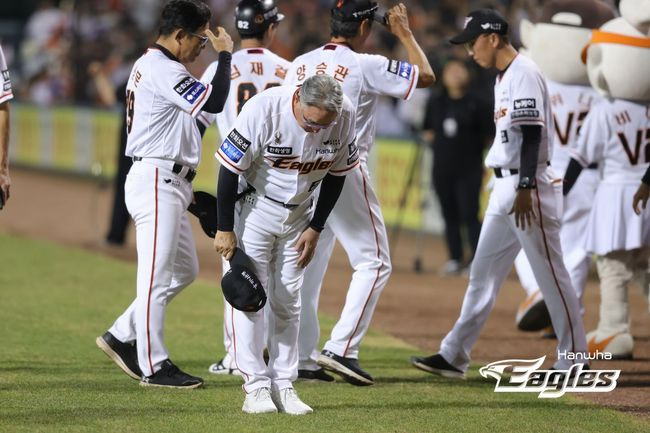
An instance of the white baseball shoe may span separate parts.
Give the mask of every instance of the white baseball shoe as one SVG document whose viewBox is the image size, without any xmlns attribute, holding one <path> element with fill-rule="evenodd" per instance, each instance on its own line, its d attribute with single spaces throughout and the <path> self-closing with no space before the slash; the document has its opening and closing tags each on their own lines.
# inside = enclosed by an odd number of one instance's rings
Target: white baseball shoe
<svg viewBox="0 0 650 433">
<path fill-rule="evenodd" d="M 269 388 L 263 387 L 253 391 L 253 392 L 247 394 L 242 409 L 242 411 L 246 413 L 256 414 L 265 413 L 277 413 L 278 409 L 274 403 Z"/>
<path fill-rule="evenodd" d="M 297 393 L 294 388 L 290 387 L 279 390 L 273 386 L 271 396 L 275 405 L 281 413 L 285 413 L 293 415 L 305 415 L 313 412 L 313 409 L 301 401 Z"/>
<path fill-rule="evenodd" d="M 607 333 L 596 330 L 590 332 L 586 335 L 588 350 L 591 354 L 610 352 L 612 356 L 612 359 L 632 359 L 634 346 L 633 338 L 628 332 L 613 332 Z"/>
</svg>

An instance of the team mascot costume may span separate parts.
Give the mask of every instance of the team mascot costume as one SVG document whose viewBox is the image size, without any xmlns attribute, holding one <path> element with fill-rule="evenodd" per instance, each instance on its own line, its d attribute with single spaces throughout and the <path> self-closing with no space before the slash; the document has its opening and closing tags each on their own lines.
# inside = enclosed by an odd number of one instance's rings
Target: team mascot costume
<svg viewBox="0 0 650 433">
<path fill-rule="evenodd" d="M 615 358 L 632 358 L 634 344 L 630 329 L 628 290 L 629 283 L 636 280 L 647 299 L 650 280 L 650 207 L 637 216 L 632 209 L 633 196 L 650 162 L 650 0 L 622 0 L 620 4 L 621 17 L 610 20 L 592 32 L 589 42 L 585 47 L 582 58 L 586 63 L 590 83 L 604 98 L 594 105 L 585 119 L 575 147 L 571 149 L 571 161 L 565 177 L 565 192 L 577 177 L 583 176 L 579 170 L 594 162 L 598 163 L 601 179 L 593 203 L 586 234 L 585 246 L 588 251 L 597 255 L 597 266 L 601 287 L 601 301 L 598 328 L 586 335 L 590 353 L 609 352 Z"/>
</svg>

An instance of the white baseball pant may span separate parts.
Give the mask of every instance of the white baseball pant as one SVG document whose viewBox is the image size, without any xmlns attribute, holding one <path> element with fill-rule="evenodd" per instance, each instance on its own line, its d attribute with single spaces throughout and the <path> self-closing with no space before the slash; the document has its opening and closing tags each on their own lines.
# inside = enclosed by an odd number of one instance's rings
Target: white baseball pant
<svg viewBox="0 0 650 433">
<path fill-rule="evenodd" d="M 289 388 L 297 377 L 298 359 L 298 349 L 297 344 L 301 302 L 300 289 L 303 279 L 304 269 L 296 265 L 300 253 L 293 248 L 301 234 L 308 226 L 311 216 L 311 199 L 296 208 L 288 209 L 257 194 L 250 194 L 242 200 L 239 212 L 236 216 L 235 227 L 239 245 L 254 263 L 255 271 L 267 293 L 267 304 L 270 308 L 268 327 L 268 341 L 265 342 L 264 309 L 254 313 L 243 312 L 231 308 L 232 352 L 236 368 L 242 372 L 245 381 L 243 388 L 247 394 L 259 388 L 275 385 L 279 389 Z M 262 354 L 266 342 L 268 346 L 269 358 L 268 367 L 264 362 Z"/>
<path fill-rule="evenodd" d="M 533 271 L 547 304 L 555 331 L 558 337 L 558 352 L 586 353 L 587 348 L 584 329 L 579 311 L 578 300 L 563 262 L 559 234 L 561 225 L 562 203 L 561 178 L 557 180 L 552 168 L 539 165 L 537 177 L 537 188 L 532 191 L 534 198 L 533 202 L 537 218 L 532 226 L 523 230 L 515 226 L 514 215 L 509 214 L 515 198 L 518 176 L 508 176 L 496 179 L 490 197 L 477 248 L 470 271 L 470 281 L 463 302 L 460 316 L 451 331 L 446 335 L 441 344 L 440 353 L 450 364 L 465 372 L 469 366 L 471 350 L 494 304 L 498 292 L 513 263 L 518 252 L 523 248 L 532 265 Z M 567 369 L 573 362 L 564 357 L 555 362 L 554 366 L 559 369 Z"/>
<path fill-rule="evenodd" d="M 166 306 L 178 293 L 195 279 L 198 273 L 198 260 L 190 223 L 186 211 L 193 197 L 191 183 L 171 171 L 170 162 L 147 159 L 135 162 L 129 172 L 125 185 L 125 199 L 127 208 L 135 223 L 138 261 L 136 298 L 109 330 L 119 341 L 126 342 L 136 340 L 139 366 L 144 375 L 150 376 L 160 369 L 160 363 L 170 357 L 164 343 L 164 325 Z"/>
<path fill-rule="evenodd" d="M 560 239 L 562 250 L 564 254 L 564 262 L 571 279 L 572 285 L 575 289 L 581 306 L 581 313 L 583 313 L 582 300 L 591 261 L 591 254 L 587 252 L 584 246 L 585 236 L 594 199 L 600 180 L 598 169 L 584 169 L 580 175 L 574 186 L 564 200 L 564 210 L 562 218 L 562 226 L 560 230 Z M 529 262 L 528 262 L 523 250 L 516 256 L 515 267 L 521 283 L 529 297 L 539 289 Z"/>
<path fill-rule="evenodd" d="M 351 171 L 347 175 L 341 195 L 327 221 L 326 227 L 321 234 L 314 258 L 306 269 L 302 290 L 303 305 L 300 316 L 299 356 L 300 360 L 299 368 L 313 370 L 318 368 L 316 363 L 319 353 L 317 349 L 320 333 L 320 329 L 317 315 L 320 292 L 335 241 L 338 240 L 343 247 L 354 270 L 340 318 L 333 329 L 330 338 L 323 348 L 343 357 L 358 358 L 359 346 L 369 327 L 373 314 L 381 293 L 391 273 L 391 266 L 387 234 L 379 202 L 371 184 L 366 161 L 362 160 L 358 168 Z"/>
</svg>

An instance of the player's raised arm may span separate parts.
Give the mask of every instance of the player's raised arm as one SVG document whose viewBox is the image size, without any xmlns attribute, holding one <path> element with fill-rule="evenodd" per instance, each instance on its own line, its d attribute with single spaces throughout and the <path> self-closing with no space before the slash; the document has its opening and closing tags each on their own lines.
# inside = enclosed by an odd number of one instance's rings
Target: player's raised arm
<svg viewBox="0 0 650 433">
<path fill-rule="evenodd" d="M 227 99 L 230 88 L 231 63 L 233 46 L 233 42 L 230 36 L 223 27 L 217 27 L 217 35 L 206 29 L 206 35 L 212 46 L 219 56 L 217 69 L 211 82 L 213 90 L 208 99 L 201 110 L 211 113 L 217 113 L 221 112 Z"/>
<path fill-rule="evenodd" d="M 419 72 L 417 87 L 422 88 L 430 86 L 435 82 L 436 78 L 431 66 L 425 54 L 416 40 L 409 26 L 407 10 L 403 3 L 399 3 L 387 12 L 387 26 L 390 32 L 396 36 L 404 46 L 407 52 L 410 63 L 418 66 Z"/>
</svg>

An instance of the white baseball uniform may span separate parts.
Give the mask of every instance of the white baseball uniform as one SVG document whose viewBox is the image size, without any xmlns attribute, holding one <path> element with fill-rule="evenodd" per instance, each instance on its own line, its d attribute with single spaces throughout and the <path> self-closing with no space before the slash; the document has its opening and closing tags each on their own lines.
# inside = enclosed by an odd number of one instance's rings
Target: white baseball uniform
<svg viewBox="0 0 650 433">
<path fill-rule="evenodd" d="M 314 259 L 307 268 L 302 290 L 303 300 L 299 343 L 300 369 L 314 370 L 319 368 L 316 363 L 318 356 L 317 347 L 320 333 L 317 313 L 320 290 L 336 239 L 340 242 L 347 254 L 354 271 L 341 316 L 324 348 L 340 356 L 358 358 L 359 345 L 368 328 L 379 297 L 390 275 L 391 265 L 386 230 L 379 202 L 371 184 L 367 163 L 368 153 L 374 143 L 376 127 L 375 114 L 379 94 L 409 99 L 418 82 L 418 67 L 402 61 L 391 60 L 379 55 L 356 53 L 346 45 L 329 43 L 322 47 L 300 56 L 294 60 L 287 75 L 286 83 L 300 83 L 310 76 L 316 74 L 328 74 L 341 82 L 343 90 L 356 107 L 357 140 L 361 163 L 359 168 L 347 176 L 342 193 L 328 220 L 325 228 L 321 234 Z"/>
<path fill-rule="evenodd" d="M 8 101 L 13 98 L 12 88 L 11 83 L 10 76 L 7 64 L 1 46 L 0 47 L 0 72 L 2 76 L 2 87 L 0 90 L 0 104 Z"/>
<path fill-rule="evenodd" d="M 648 260 L 650 241 L 650 210 L 646 209 L 638 216 L 634 213 L 631 204 L 639 183 L 650 163 L 650 104 L 614 99 L 602 101 L 592 108 L 585 121 L 575 147 L 571 149 L 571 156 L 584 166 L 595 162 L 599 164 L 602 177 L 591 210 L 585 244 L 587 250 L 598 255 L 597 267 L 601 281 L 601 304 L 598 331 L 602 337 L 618 333 L 629 333 L 629 323 L 627 293 L 627 284 L 639 273 L 643 274 L 642 285 L 647 295 L 649 277 Z"/>
<path fill-rule="evenodd" d="M 268 341 L 264 341 L 264 329 L 263 311 L 248 313 L 232 310 L 232 328 L 233 354 L 236 367 L 245 377 L 244 391 L 248 393 L 262 387 L 270 387 L 271 383 L 279 389 L 290 387 L 297 376 L 298 358 L 298 331 L 301 302 L 300 289 L 305 271 L 296 264 L 300 253 L 293 248 L 301 234 L 309 225 L 314 192 L 326 174 L 346 175 L 358 166 L 358 153 L 355 143 L 355 129 L 354 108 L 346 97 L 343 109 L 335 124 L 315 133 L 307 133 L 297 124 L 292 107 L 293 96 L 299 89 L 295 86 L 279 86 L 267 90 L 252 98 L 243 108 L 230 131 L 217 151 L 216 156 L 222 166 L 239 175 L 256 190 L 237 204 L 234 230 L 238 239 L 238 245 L 253 261 L 257 275 L 266 290 L 270 307 Z M 264 343 L 268 343 L 269 358 L 268 367 L 262 360 Z"/>
<path fill-rule="evenodd" d="M 476 252 L 470 271 L 470 280 L 459 317 L 453 328 L 442 341 L 440 353 L 454 367 L 466 372 L 470 361 L 470 352 L 494 304 L 499 288 L 507 275 L 519 250 L 523 248 L 532 266 L 535 277 L 545 298 L 558 339 L 558 350 L 584 354 L 586 350 L 585 336 L 576 295 L 563 262 L 559 237 L 562 199 L 561 180 L 547 163 L 552 152 L 553 130 L 551 107 L 546 84 L 539 70 L 533 61 L 521 55 L 517 55 L 506 70 L 497 77 L 494 91 L 496 132 L 495 140 L 486 157 L 486 166 L 496 169 L 497 176 L 491 193 Z M 511 170 L 519 170 L 522 141 L 521 125 L 542 125 L 542 136 L 537 160 L 536 189 L 532 190 L 534 207 L 537 219 L 523 230 L 515 225 L 514 215 L 510 214 L 516 194 L 519 176 Z M 574 362 L 563 357 L 555 362 L 555 368 L 566 369 Z"/>
<path fill-rule="evenodd" d="M 184 288 L 194 280 L 198 272 L 198 261 L 190 224 L 185 212 L 193 197 L 191 182 L 192 174 L 200 161 L 201 149 L 201 137 L 194 120 L 212 91 L 212 85 L 198 82 L 170 52 L 155 44 L 134 64 L 127 86 L 127 142 L 126 155 L 133 157 L 135 161 L 128 174 L 125 186 L 125 199 L 127 207 L 135 223 L 138 260 L 136 299 L 116 321 L 109 331 L 121 342 L 137 340 L 139 366 L 145 376 L 152 375 L 169 356 L 163 341 L 163 331 L 166 305 Z"/>
<path fill-rule="evenodd" d="M 598 170 L 593 167 L 583 171 L 568 195 L 565 199 L 560 236 L 564 262 L 580 302 L 582 298 L 592 256 L 584 249 L 584 239 L 587 229 L 587 224 L 599 180 Z M 554 121 L 554 146 L 551 165 L 557 173 L 564 175 L 570 159 L 569 148 L 575 143 L 582 124 L 591 107 L 602 98 L 592 87 L 587 86 L 562 84 L 551 80 L 547 80 Z M 518 254 L 514 264 L 520 280 L 529 297 L 540 289 L 535 279 L 530 265 L 523 251 Z"/>
<path fill-rule="evenodd" d="M 281 85 L 285 77 L 290 62 L 264 48 L 248 48 L 236 51 L 232 56 L 231 65 L 231 89 L 222 112 L 217 114 L 202 112 L 197 118 L 207 127 L 216 121 L 220 137 L 225 137 L 231 129 L 237 116 L 247 101 L 252 97 L 266 89 Z M 223 342 L 226 354 L 222 361 L 225 368 L 236 369 L 232 356 L 232 342 L 231 315 L 232 307 L 224 300 Z M 218 62 L 214 62 L 208 66 L 201 79 L 205 82 L 210 82 L 218 66 Z M 222 260 L 223 275 L 229 268 L 228 261 Z"/>
</svg>

